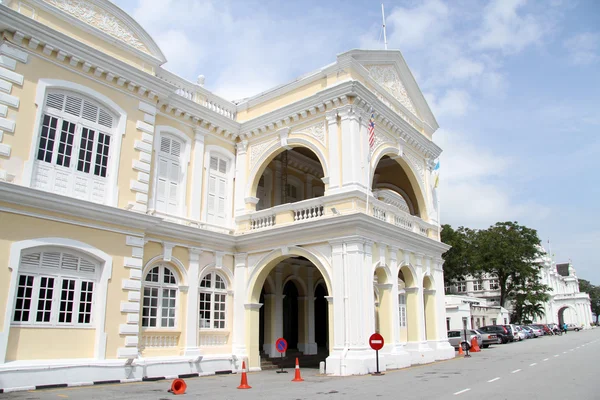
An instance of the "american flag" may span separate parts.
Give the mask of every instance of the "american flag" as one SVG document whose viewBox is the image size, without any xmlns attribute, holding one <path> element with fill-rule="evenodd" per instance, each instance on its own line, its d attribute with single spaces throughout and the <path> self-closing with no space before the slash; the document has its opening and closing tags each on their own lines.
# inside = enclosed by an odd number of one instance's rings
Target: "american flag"
<svg viewBox="0 0 600 400">
<path fill-rule="evenodd" d="M 372 150 L 374 146 L 375 138 L 375 131 L 374 133 L 375 127 L 375 119 L 374 112 L 375 111 L 371 110 L 371 115 L 368 126 L 368 136 L 370 149 Z"/>
</svg>

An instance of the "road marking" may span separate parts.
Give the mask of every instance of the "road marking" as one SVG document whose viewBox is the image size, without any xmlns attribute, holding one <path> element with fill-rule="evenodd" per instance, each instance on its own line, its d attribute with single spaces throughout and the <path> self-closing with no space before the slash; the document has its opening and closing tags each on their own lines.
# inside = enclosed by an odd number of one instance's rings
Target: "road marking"
<svg viewBox="0 0 600 400">
<path fill-rule="evenodd" d="M 563 354 L 567 354 L 567 351 L 564 351 Z"/>
<path fill-rule="evenodd" d="M 500 379 L 500 377 L 495 377 L 497 378 L 494 378 L 490 380 L 486 381 L 489 383 L 496 381 Z"/>
<path fill-rule="evenodd" d="M 558 353 L 557 355 L 554 355 L 554 357 L 559 357 Z"/>
<path fill-rule="evenodd" d="M 547 358 L 542 361 L 548 361 L 550 359 L 548 358 Z"/>
<path fill-rule="evenodd" d="M 510 373 L 514 373 L 513 374 L 521 371 L 521 369 L 518 369 L 513 371 Z"/>
<path fill-rule="evenodd" d="M 469 388 L 462 390 L 454 393 L 454 395 L 458 395 L 466 392 L 472 390 Z"/>
<path fill-rule="evenodd" d="M 529 367 L 537 365 L 537 363 L 533 363 L 529 365 L 531 366 Z"/>
</svg>

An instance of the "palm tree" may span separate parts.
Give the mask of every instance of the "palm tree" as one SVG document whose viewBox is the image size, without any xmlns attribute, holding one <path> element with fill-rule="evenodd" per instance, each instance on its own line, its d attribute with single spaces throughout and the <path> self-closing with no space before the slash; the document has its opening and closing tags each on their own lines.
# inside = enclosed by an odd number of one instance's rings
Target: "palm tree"
<svg viewBox="0 0 600 400">
<path fill-rule="evenodd" d="M 542 318 L 545 314 L 543 303 L 539 302 L 533 303 L 529 303 L 529 302 L 524 305 L 523 310 L 523 318 L 532 321 L 537 317 Z"/>
</svg>

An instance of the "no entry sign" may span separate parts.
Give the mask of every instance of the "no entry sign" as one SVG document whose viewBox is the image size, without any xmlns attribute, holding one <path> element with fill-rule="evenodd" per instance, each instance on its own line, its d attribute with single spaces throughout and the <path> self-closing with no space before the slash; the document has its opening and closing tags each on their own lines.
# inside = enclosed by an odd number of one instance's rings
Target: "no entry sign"
<svg viewBox="0 0 600 400">
<path fill-rule="evenodd" d="M 369 341 L 370 346 L 372 349 L 377 351 L 383 348 L 384 344 L 384 338 L 378 333 L 374 333 L 374 334 L 370 336 Z"/>
<path fill-rule="evenodd" d="M 287 341 L 283 338 L 278 338 L 275 344 L 276 346 L 276 350 L 281 353 L 287 352 L 286 351 L 288 346 Z"/>
</svg>

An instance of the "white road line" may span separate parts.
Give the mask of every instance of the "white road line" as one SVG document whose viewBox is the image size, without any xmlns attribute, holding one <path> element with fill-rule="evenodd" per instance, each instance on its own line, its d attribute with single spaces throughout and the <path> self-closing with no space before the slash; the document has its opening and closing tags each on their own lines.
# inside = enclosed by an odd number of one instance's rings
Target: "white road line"
<svg viewBox="0 0 600 400">
<path fill-rule="evenodd" d="M 514 373 L 513 374 L 521 371 L 521 369 L 518 369 L 513 371 L 510 373 Z"/>
<path fill-rule="evenodd" d="M 500 379 L 500 377 L 495 377 L 497 378 L 494 378 L 490 380 L 486 381 L 489 383 L 496 381 Z"/>
<path fill-rule="evenodd" d="M 547 358 L 542 361 L 548 361 L 550 359 L 548 358 Z"/>
<path fill-rule="evenodd" d="M 469 388 L 462 390 L 454 393 L 454 395 L 458 395 L 466 392 L 472 390 Z"/>
<path fill-rule="evenodd" d="M 531 366 L 529 367 L 537 365 L 537 363 L 533 363 L 529 365 Z"/>
<path fill-rule="evenodd" d="M 563 354 L 567 354 L 567 351 L 564 351 Z"/>
<path fill-rule="evenodd" d="M 554 355 L 554 357 L 559 357 L 558 353 L 557 355 Z"/>
</svg>

